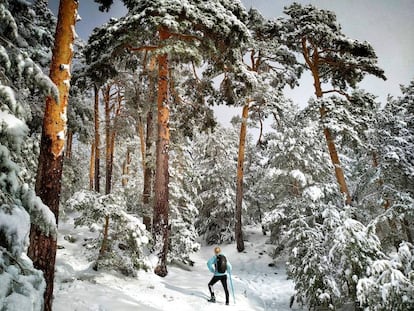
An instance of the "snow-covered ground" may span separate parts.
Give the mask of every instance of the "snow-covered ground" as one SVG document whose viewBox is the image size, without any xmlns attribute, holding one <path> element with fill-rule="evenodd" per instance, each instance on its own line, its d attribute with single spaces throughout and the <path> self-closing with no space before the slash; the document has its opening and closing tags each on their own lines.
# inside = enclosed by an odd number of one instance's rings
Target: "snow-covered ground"
<svg viewBox="0 0 414 311">
<path fill-rule="evenodd" d="M 272 250 L 270 245 L 265 244 L 266 238 L 261 232 L 259 228 L 250 228 L 245 232 L 246 240 L 245 245 L 247 250 L 243 253 L 238 253 L 234 244 L 221 246 L 224 253 L 233 266 L 232 280 L 234 284 L 235 304 L 230 290 L 230 306 L 226 306 L 224 292 L 219 281 L 215 286 L 217 300 L 215 304 L 207 302 L 209 295 L 207 284 L 212 276 L 205 263 L 213 254 L 213 247 L 209 246 L 202 247 L 200 251 L 192 256 L 195 263 L 193 267 L 170 266 L 168 276 L 162 279 L 151 272 L 140 271 L 135 279 L 126 277 L 116 272 L 97 271 L 91 270 L 91 263 L 87 261 L 83 248 L 81 244 L 90 232 L 78 228 L 74 231 L 72 223 L 61 222 L 60 226 L 59 245 L 65 248 L 58 250 L 57 256 L 54 310 L 59 311 L 79 311 L 86 310 L 107 311 L 114 310 L 118 311 L 139 310 L 147 311 L 176 310 L 184 311 L 235 310 L 241 311 L 258 310 L 280 311 L 289 310 L 302 310 L 294 304 L 293 309 L 289 308 L 290 297 L 294 294 L 293 283 L 286 278 L 285 268 L 283 263 L 274 267 L 268 267 L 271 260 L 267 253 Z M 69 233 L 76 237 L 78 242 L 72 243 L 63 238 Z"/>
</svg>

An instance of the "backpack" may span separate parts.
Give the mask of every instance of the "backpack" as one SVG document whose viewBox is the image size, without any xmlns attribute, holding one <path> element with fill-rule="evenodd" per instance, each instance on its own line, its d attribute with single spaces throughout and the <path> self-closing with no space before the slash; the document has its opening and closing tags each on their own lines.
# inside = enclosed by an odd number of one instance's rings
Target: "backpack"
<svg viewBox="0 0 414 311">
<path fill-rule="evenodd" d="M 221 273 L 225 273 L 227 269 L 227 260 L 225 256 L 221 254 L 220 253 L 217 257 L 216 267 L 217 271 L 217 272 Z"/>
</svg>

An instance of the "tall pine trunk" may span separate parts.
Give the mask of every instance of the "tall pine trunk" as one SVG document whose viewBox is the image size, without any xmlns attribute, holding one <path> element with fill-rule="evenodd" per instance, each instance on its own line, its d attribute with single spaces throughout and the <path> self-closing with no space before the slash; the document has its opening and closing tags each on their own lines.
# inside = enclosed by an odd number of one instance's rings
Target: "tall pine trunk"
<svg viewBox="0 0 414 311">
<path fill-rule="evenodd" d="M 152 230 L 152 221 L 153 209 L 151 210 L 151 205 L 152 187 L 154 174 L 153 159 L 154 159 L 153 144 L 155 139 L 154 134 L 154 127 L 153 106 L 156 101 L 156 78 L 154 74 L 156 62 L 156 58 L 152 57 L 150 62 L 149 71 L 150 69 L 149 82 L 149 109 L 146 116 L 146 125 L 145 148 L 144 176 L 143 197 L 143 222 L 149 232 Z"/>
<path fill-rule="evenodd" d="M 72 158 L 72 154 L 73 136 L 73 132 L 70 130 L 69 129 L 67 135 L 66 150 L 65 155 L 67 159 L 71 159 Z"/>
<path fill-rule="evenodd" d="M 236 198 L 235 221 L 235 237 L 237 245 L 237 251 L 242 252 L 245 248 L 243 239 L 242 224 L 242 211 L 243 189 L 244 167 L 245 148 L 247 129 L 247 124 L 249 108 L 249 103 L 243 106 L 241 127 L 240 128 L 239 146 L 238 159 L 237 171 L 236 194 Z"/>
<path fill-rule="evenodd" d="M 326 127 L 323 129 L 331 161 L 335 169 L 335 175 L 340 188 L 340 192 L 345 195 L 345 203 L 350 204 L 352 199 L 349 192 L 346 181 L 344 173 L 341 165 L 338 153 L 336 148 L 334 139 L 330 130 Z M 314 81 L 315 94 L 318 99 L 323 97 L 323 93 L 321 85 L 320 75 L 319 70 L 319 60 L 320 62 L 318 51 L 316 47 L 311 56 L 306 44 L 307 40 L 306 38 L 302 38 L 302 42 L 303 54 L 305 60 L 311 71 Z M 325 118 L 327 113 L 326 108 L 322 106 L 320 109 L 320 114 L 322 122 Z"/>
<path fill-rule="evenodd" d="M 147 230 L 151 231 L 151 219 L 150 206 L 152 190 L 153 176 L 154 174 L 152 165 L 151 160 L 153 158 L 152 149 L 154 134 L 153 113 L 151 109 L 147 112 L 146 137 L 145 142 L 146 145 L 145 150 L 146 153 L 145 158 L 144 178 L 143 195 L 143 210 L 144 208 L 143 222 L 147 229 Z"/>
<path fill-rule="evenodd" d="M 105 115 L 105 178 L 105 194 L 111 193 L 112 172 L 111 155 L 111 120 L 110 114 L 111 110 L 110 103 L 110 93 L 111 85 L 108 85 L 103 88 L 103 95 Z"/>
<path fill-rule="evenodd" d="M 145 138 L 144 123 L 141 116 L 139 116 L 137 120 L 137 133 L 139 137 L 140 141 L 140 147 L 141 157 L 142 161 L 141 162 L 143 173 L 145 172 L 145 164 L 146 160 L 145 158 L 146 154 L 145 145 Z"/>
<path fill-rule="evenodd" d="M 95 160 L 94 169 L 95 167 L 94 174 L 94 188 L 95 192 L 99 193 L 100 191 L 100 127 L 99 104 L 99 88 L 97 84 L 94 84 L 94 129 L 95 143 L 94 141 L 95 150 L 94 155 L 95 157 L 94 162 Z"/>
<path fill-rule="evenodd" d="M 90 161 L 89 180 L 89 188 L 92 192 L 94 189 L 94 185 L 95 167 L 95 142 L 92 142 L 91 146 Z"/>
<path fill-rule="evenodd" d="M 122 187 L 126 187 L 128 183 L 129 167 L 129 166 L 131 162 L 130 148 L 128 147 L 126 151 L 125 160 L 123 161 L 122 168 L 122 174 L 121 183 Z"/>
<path fill-rule="evenodd" d="M 158 134 L 156 150 L 155 194 L 154 201 L 153 229 L 154 235 L 155 247 L 159 248 L 158 259 L 158 264 L 154 271 L 158 275 L 163 277 L 168 274 L 166 263 L 167 258 L 169 235 L 169 224 L 168 220 L 169 208 L 169 176 L 168 169 L 170 136 L 169 129 L 168 76 L 169 78 L 168 58 L 168 54 L 162 54 L 158 56 L 158 64 L 159 68 L 158 75 L 158 93 L 157 100 L 158 118 L 157 122 L 158 126 Z M 160 27 L 159 32 L 161 43 L 170 37 L 170 32 L 164 27 Z"/>
<path fill-rule="evenodd" d="M 46 99 L 46 105 L 43 123 L 38 169 L 35 188 L 37 194 L 55 215 L 56 223 L 58 223 L 60 197 L 66 126 L 66 115 L 70 82 L 70 68 L 73 54 L 72 47 L 74 40 L 74 29 L 76 21 L 78 2 L 73 0 L 60 0 L 58 18 L 50 74 L 50 78 L 56 85 L 59 91 L 59 103 L 49 95 Z M 32 225 L 30 233 L 30 243 L 28 254 L 36 268 L 42 270 L 46 281 L 46 287 L 44 295 L 44 311 L 52 310 L 53 289 L 57 242 L 55 236 L 45 236 L 37 225 Z"/>
</svg>

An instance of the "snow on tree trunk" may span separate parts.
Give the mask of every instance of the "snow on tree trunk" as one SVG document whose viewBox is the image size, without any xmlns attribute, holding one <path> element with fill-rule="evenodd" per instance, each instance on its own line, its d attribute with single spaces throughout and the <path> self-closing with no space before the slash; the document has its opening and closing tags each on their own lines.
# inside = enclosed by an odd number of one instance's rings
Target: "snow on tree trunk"
<svg viewBox="0 0 414 311">
<path fill-rule="evenodd" d="M 158 255 L 158 263 L 154 272 L 158 275 L 163 277 L 168 274 L 166 263 L 167 258 L 169 234 L 168 214 L 169 212 L 169 178 L 168 167 L 170 138 L 169 127 L 168 83 L 169 72 L 168 65 L 168 54 L 160 54 L 158 58 L 159 71 L 158 76 L 158 95 L 157 99 L 158 119 L 158 136 L 156 150 L 156 159 L 154 211 L 153 225 L 154 235 L 155 247 L 159 248 Z M 162 26 L 159 30 L 159 34 L 161 42 L 168 39 L 170 36 L 169 30 Z"/>
<path fill-rule="evenodd" d="M 242 117 L 242 121 L 240 129 L 240 136 L 238 158 L 237 172 L 236 195 L 236 204 L 235 215 L 236 219 L 235 224 L 235 237 L 237 245 L 237 251 L 242 252 L 245 248 L 243 240 L 242 223 L 242 211 L 243 189 L 244 165 L 245 148 L 247 128 L 247 124 L 249 108 L 249 104 L 243 105 Z"/>
<path fill-rule="evenodd" d="M 58 224 L 59 206 L 65 137 L 67 119 L 66 115 L 70 83 L 70 69 L 73 53 L 72 47 L 75 37 L 74 27 L 76 22 L 78 2 L 73 0 L 61 0 L 60 2 L 53 54 L 50 72 L 50 78 L 56 85 L 59 91 L 59 103 L 51 96 L 47 96 L 45 113 L 43 125 L 38 170 L 36 182 L 36 192 L 53 213 Z M 35 267 L 43 271 L 46 283 L 44 310 L 52 310 L 53 287 L 57 242 L 54 237 L 45 235 L 38 226 L 32 224 L 30 235 L 30 243 L 28 254 L 32 260 Z"/>
</svg>

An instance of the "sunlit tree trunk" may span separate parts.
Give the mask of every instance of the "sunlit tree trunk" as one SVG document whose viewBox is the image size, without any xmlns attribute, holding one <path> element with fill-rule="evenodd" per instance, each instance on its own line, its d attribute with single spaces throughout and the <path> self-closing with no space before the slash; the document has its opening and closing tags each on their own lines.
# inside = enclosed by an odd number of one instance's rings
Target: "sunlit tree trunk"
<svg viewBox="0 0 414 311">
<path fill-rule="evenodd" d="M 338 153 L 336 148 L 334 139 L 329 129 L 325 127 L 323 131 L 325 136 L 326 141 L 330 157 L 335 170 L 335 175 L 340 188 L 340 192 L 345 195 L 346 200 L 346 204 L 350 204 L 352 199 L 349 192 L 346 181 L 344 173 L 341 165 Z M 309 50 L 306 45 L 307 39 L 303 37 L 302 41 L 303 55 L 307 64 L 311 70 L 314 81 L 315 94 L 317 98 L 323 98 L 323 92 L 321 86 L 320 76 L 319 71 L 319 55 L 316 46 L 311 56 Z M 320 115 L 322 120 L 324 120 L 327 112 L 325 107 L 321 106 L 320 109 Z"/>
<path fill-rule="evenodd" d="M 60 194 L 65 140 L 67 110 L 70 82 L 70 68 L 73 54 L 72 47 L 74 40 L 74 29 L 76 21 L 78 2 L 73 0 L 60 0 L 58 19 L 50 73 L 50 77 L 59 90 L 58 102 L 51 96 L 46 97 L 46 106 L 43 122 L 40 152 L 36 182 L 36 193 L 55 215 L 56 223 L 58 223 Z M 32 260 L 35 268 L 42 270 L 46 281 L 46 287 L 44 295 L 44 310 L 48 311 L 52 309 L 53 289 L 57 242 L 55 236 L 45 236 L 37 225 L 32 225 L 30 233 L 30 245 L 27 253 Z"/>
<path fill-rule="evenodd" d="M 166 263 L 167 258 L 169 235 L 169 225 L 168 221 L 169 205 L 169 178 L 168 167 L 170 138 L 169 127 L 168 83 L 169 70 L 168 69 L 168 54 L 160 54 L 158 57 L 158 90 L 157 101 L 158 117 L 157 121 L 158 127 L 158 135 L 156 149 L 155 195 L 154 202 L 153 230 L 154 234 L 155 247 L 159 248 L 158 257 L 159 260 L 154 272 L 158 275 L 163 277 L 168 274 Z M 159 34 L 161 42 L 169 38 L 170 36 L 169 30 L 162 26 L 159 30 Z"/>
<path fill-rule="evenodd" d="M 237 171 L 236 192 L 236 205 L 235 214 L 236 218 L 235 225 L 235 237 L 238 251 L 241 252 L 245 249 L 243 238 L 242 225 L 242 211 L 243 189 L 244 167 L 245 148 L 247 131 L 247 126 L 249 107 L 249 102 L 243 106 L 241 127 L 240 128 L 239 146 L 238 159 Z"/>
</svg>

